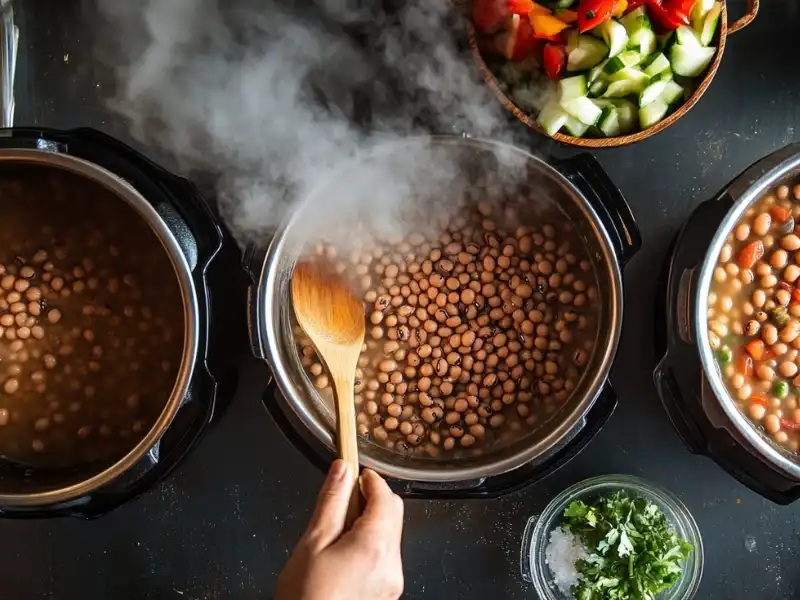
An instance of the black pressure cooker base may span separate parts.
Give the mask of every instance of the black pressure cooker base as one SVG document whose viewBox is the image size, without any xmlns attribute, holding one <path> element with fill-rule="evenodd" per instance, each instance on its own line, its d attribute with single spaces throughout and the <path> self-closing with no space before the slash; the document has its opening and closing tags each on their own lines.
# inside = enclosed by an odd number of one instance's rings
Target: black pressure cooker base
<svg viewBox="0 0 800 600">
<path fill-rule="evenodd" d="M 657 360 L 661 360 L 654 374 L 654 380 L 663 405 L 678 434 L 692 453 L 708 456 L 742 483 L 757 493 L 779 504 L 789 504 L 800 497 L 800 483 L 777 471 L 748 448 L 727 429 L 716 426 L 703 407 L 702 397 L 705 380 L 702 366 L 693 333 L 694 300 L 696 281 L 692 276 L 697 274 L 719 225 L 732 205 L 732 200 L 726 193 L 718 198 L 701 204 L 692 215 L 672 243 L 663 266 L 656 293 L 654 342 Z"/>
<path fill-rule="evenodd" d="M 242 313 L 243 299 L 224 293 L 231 289 L 230 272 L 238 272 L 238 253 L 232 240 L 220 227 L 217 217 L 191 182 L 166 171 L 127 145 L 98 131 L 84 128 L 67 131 L 40 129 L 13 128 L 0 130 L 0 148 L 25 149 L 67 154 L 82 159 L 106 169 L 131 184 L 159 213 L 175 236 L 189 264 L 198 301 L 198 351 L 192 376 L 178 412 L 157 443 L 139 462 L 107 483 L 83 496 L 56 504 L 23 506 L 0 506 L 0 517 L 36 517 L 75 516 L 89 518 L 100 516 L 132 500 L 164 479 L 194 449 L 212 420 L 219 417 L 235 392 L 238 373 L 233 358 L 237 353 L 231 346 L 237 343 L 228 332 L 235 327 L 246 333 L 246 327 L 232 326 L 230 316 Z M 61 481 L 80 481 L 87 472 L 83 469 L 40 472 L 0 460 L 0 480 L 12 481 L 22 494 L 25 489 L 59 489 Z M 248 344 L 239 342 L 243 352 Z"/>
</svg>

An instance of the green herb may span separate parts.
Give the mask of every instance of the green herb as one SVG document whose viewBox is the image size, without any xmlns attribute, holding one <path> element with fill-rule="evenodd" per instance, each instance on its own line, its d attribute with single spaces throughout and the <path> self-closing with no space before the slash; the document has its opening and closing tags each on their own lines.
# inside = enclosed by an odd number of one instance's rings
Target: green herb
<svg viewBox="0 0 800 600">
<path fill-rule="evenodd" d="M 779 399 L 783 399 L 787 397 L 789 392 L 789 387 L 787 382 L 780 380 L 776 380 L 773 385 L 773 395 Z"/>
<path fill-rule="evenodd" d="M 789 314 L 784 306 L 779 306 L 772 310 L 771 317 L 774 323 L 780 327 L 785 326 L 789 322 L 790 318 Z"/>
<path fill-rule="evenodd" d="M 565 510 L 563 527 L 581 538 L 589 553 L 588 558 L 579 562 L 577 567 L 583 578 L 571 591 L 577 600 L 648 600 L 677 583 L 682 575 L 682 563 L 694 548 L 678 535 L 658 506 L 645 499 L 620 491 L 598 498 L 588 505 L 581 501 L 571 502 Z"/>
<path fill-rule="evenodd" d="M 718 362 L 722 365 L 726 365 L 730 363 L 732 359 L 732 352 L 730 348 L 725 345 L 716 352 L 716 357 Z"/>
</svg>

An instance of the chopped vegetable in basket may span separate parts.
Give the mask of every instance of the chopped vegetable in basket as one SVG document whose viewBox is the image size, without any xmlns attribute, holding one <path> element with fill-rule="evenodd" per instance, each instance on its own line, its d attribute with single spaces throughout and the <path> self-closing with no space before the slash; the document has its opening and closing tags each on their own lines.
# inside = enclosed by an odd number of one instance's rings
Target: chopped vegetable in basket
<svg viewBox="0 0 800 600">
<path fill-rule="evenodd" d="M 578 137 L 614 137 L 653 127 L 676 109 L 693 91 L 695 78 L 703 74 L 714 59 L 718 48 L 710 45 L 718 28 L 722 5 L 718 0 L 498 0 L 474 0 L 473 15 L 476 29 L 490 39 L 482 39 L 481 48 L 515 61 L 530 59 L 538 61 L 538 68 L 560 85 L 566 79 L 574 80 L 567 86 L 559 85 L 559 94 L 544 106 L 518 107 L 535 115 L 539 126 L 550 135 L 561 132 Z M 517 85 L 526 88 L 525 96 L 531 96 L 530 86 L 540 84 L 531 80 L 503 81 L 503 68 L 498 68 L 501 84 L 515 100 Z"/>
</svg>

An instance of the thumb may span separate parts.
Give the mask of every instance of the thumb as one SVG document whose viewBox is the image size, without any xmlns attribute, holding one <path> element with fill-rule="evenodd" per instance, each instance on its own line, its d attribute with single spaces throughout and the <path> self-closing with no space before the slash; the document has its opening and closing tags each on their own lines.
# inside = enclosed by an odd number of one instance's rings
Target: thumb
<svg viewBox="0 0 800 600">
<path fill-rule="evenodd" d="M 343 533 L 351 487 L 346 484 L 350 479 L 345 461 L 338 459 L 333 462 L 326 479 L 320 491 L 316 508 L 306 532 L 306 537 L 316 551 L 320 551 L 326 548 L 338 539 Z"/>
</svg>

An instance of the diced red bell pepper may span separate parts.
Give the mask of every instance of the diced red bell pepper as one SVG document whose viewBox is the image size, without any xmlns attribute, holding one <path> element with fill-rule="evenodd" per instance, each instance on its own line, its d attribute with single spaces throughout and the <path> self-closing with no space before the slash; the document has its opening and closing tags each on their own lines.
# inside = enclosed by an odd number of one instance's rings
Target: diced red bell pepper
<svg viewBox="0 0 800 600">
<path fill-rule="evenodd" d="M 506 0 L 508 11 L 510 14 L 526 15 L 534 9 L 535 3 L 531 0 Z"/>
<path fill-rule="evenodd" d="M 565 71 L 567 59 L 566 47 L 562 44 L 546 43 L 543 52 L 543 58 L 544 68 L 548 77 L 554 80 L 558 80 Z"/>
<path fill-rule="evenodd" d="M 781 418 L 780 421 L 782 429 L 793 431 L 800 431 L 800 423 L 783 418 Z"/>
<path fill-rule="evenodd" d="M 617 0 L 581 0 L 577 10 L 578 18 L 579 31 L 583 33 L 597 26 L 611 18 Z"/>
<path fill-rule="evenodd" d="M 764 358 L 765 350 L 765 344 L 761 339 L 756 339 L 749 342 L 745 345 L 745 349 L 750 356 L 756 361 L 760 361 Z"/>
<path fill-rule="evenodd" d="M 736 371 L 746 377 L 751 375 L 753 371 L 753 358 L 743 353 L 737 357 L 736 366 Z"/>
<path fill-rule="evenodd" d="M 762 240 L 755 240 L 744 247 L 737 258 L 737 263 L 740 268 L 745 269 L 751 269 L 759 259 L 763 257 L 764 253 L 764 246 Z"/>
<path fill-rule="evenodd" d="M 688 25 L 690 21 L 690 17 L 697 0 L 664 0 L 665 8 L 681 20 L 686 22 L 684 24 Z"/>
<path fill-rule="evenodd" d="M 660 29 L 667 31 L 672 31 L 683 25 L 690 25 L 688 15 L 679 14 L 668 9 L 667 5 L 660 0 L 646 0 L 646 5 L 648 9 L 648 14 Z"/>
<path fill-rule="evenodd" d="M 487 33 L 491 33 L 498 30 L 504 23 L 509 13 L 507 9 L 506 0 L 473 0 L 473 23 L 480 32 Z"/>
<path fill-rule="evenodd" d="M 750 396 L 750 402 L 754 404 L 758 404 L 767 407 L 768 405 L 768 400 L 765 394 L 757 393 Z"/>
<path fill-rule="evenodd" d="M 507 31 L 500 36 L 500 48 L 503 55 L 509 60 L 516 61 L 521 60 L 535 53 L 538 53 L 542 42 L 535 38 L 532 28 L 528 20 L 515 14 L 510 17 L 510 25 Z"/>
</svg>

